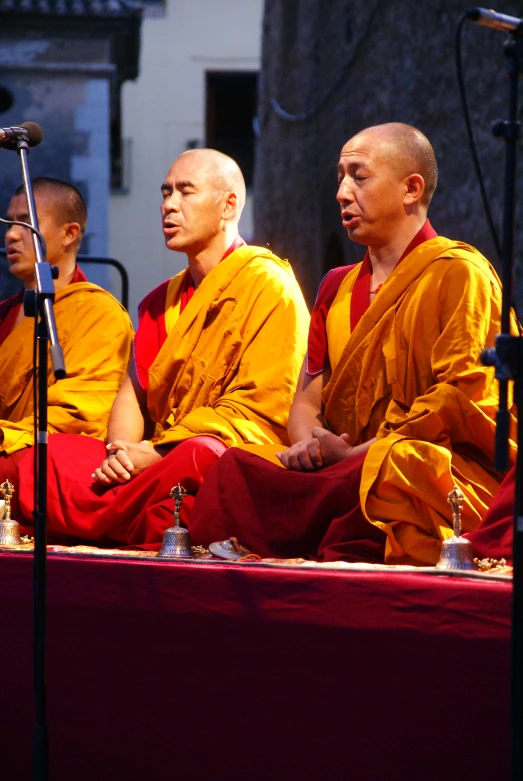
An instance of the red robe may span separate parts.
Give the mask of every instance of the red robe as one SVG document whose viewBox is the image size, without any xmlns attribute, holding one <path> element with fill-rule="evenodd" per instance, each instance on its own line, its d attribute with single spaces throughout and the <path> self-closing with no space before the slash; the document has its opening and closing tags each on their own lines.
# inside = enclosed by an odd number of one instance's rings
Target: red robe
<svg viewBox="0 0 523 781">
<path fill-rule="evenodd" d="M 182 504 L 181 519 L 186 522 L 194 501 L 194 497 L 206 474 L 227 447 L 214 437 L 198 437 L 181 442 L 161 461 L 153 465 L 126 484 L 107 488 L 93 481 L 91 477 L 94 467 L 100 464 L 107 454 L 103 441 L 83 436 L 80 449 L 76 435 L 54 434 L 49 437 L 48 454 L 48 529 L 50 542 L 65 544 L 96 541 L 106 545 L 139 543 L 146 547 L 158 548 L 164 529 L 173 522 L 173 500 L 169 498 L 169 492 L 178 478 L 173 476 L 183 475 L 183 485 L 189 493 Z M 33 534 L 33 448 L 28 448 L 6 459 L 3 480 L 7 477 L 21 489 L 12 497 L 13 517 L 20 522 L 23 534 Z M 134 519 L 129 527 L 129 518 Z"/>
<path fill-rule="evenodd" d="M 477 529 L 464 535 L 471 541 L 475 555 L 480 559 L 484 558 L 505 559 L 509 564 L 513 564 L 513 548 L 515 497 L 515 478 L 516 470 L 514 466 L 501 485 L 487 513 Z"/>
</svg>

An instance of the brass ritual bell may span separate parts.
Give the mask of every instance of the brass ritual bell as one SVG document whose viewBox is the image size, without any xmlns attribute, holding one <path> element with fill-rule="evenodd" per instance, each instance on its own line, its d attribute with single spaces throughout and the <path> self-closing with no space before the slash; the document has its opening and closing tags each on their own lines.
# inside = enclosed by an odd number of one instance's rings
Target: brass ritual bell
<svg viewBox="0 0 523 781">
<path fill-rule="evenodd" d="M 5 501 L 4 509 L 0 521 L 0 546 L 6 546 L 21 545 L 20 527 L 19 523 L 11 518 L 11 498 L 15 490 L 13 486 L 7 478 L 0 486 L 0 492 L 3 496 Z"/>
<path fill-rule="evenodd" d="M 453 515 L 453 522 L 454 536 L 442 542 L 440 558 L 436 566 L 437 569 L 460 570 L 477 570 L 477 566 L 473 563 L 474 556 L 471 542 L 461 536 L 462 527 L 461 518 L 461 512 L 464 499 L 464 495 L 458 487 L 454 486 L 453 490 L 449 492 L 447 501 L 451 504 Z"/>
<path fill-rule="evenodd" d="M 173 527 L 166 529 L 164 533 L 162 545 L 157 555 L 159 557 L 172 559 L 181 558 L 193 558 L 193 552 L 191 546 L 190 535 L 188 530 L 180 525 L 180 509 L 187 492 L 185 488 L 179 483 L 171 489 L 169 496 L 174 497 L 174 523 Z"/>
</svg>

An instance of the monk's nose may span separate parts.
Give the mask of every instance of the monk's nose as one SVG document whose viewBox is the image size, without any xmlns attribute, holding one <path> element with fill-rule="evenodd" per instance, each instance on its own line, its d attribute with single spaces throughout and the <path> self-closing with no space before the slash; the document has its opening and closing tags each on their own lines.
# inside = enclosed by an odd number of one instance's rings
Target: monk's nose
<svg viewBox="0 0 523 781">
<path fill-rule="evenodd" d="M 5 242 L 6 244 L 11 241 L 15 241 L 19 239 L 20 235 L 20 227 L 15 225 L 10 225 L 5 234 Z"/>
<path fill-rule="evenodd" d="M 339 188 L 336 196 L 338 201 L 342 204 L 350 202 L 351 196 L 349 188 L 345 185 L 341 184 Z"/>
<path fill-rule="evenodd" d="M 181 200 L 179 194 L 174 190 L 167 199 L 165 203 L 166 212 L 179 211 L 180 207 Z"/>
</svg>

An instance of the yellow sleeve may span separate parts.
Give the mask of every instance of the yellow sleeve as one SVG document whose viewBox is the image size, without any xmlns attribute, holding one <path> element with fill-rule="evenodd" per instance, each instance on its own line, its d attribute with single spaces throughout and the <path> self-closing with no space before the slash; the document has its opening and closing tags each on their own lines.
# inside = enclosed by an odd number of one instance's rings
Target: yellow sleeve
<svg viewBox="0 0 523 781">
<path fill-rule="evenodd" d="M 66 378 L 57 382 L 53 376 L 50 361 L 48 367 L 49 384 L 48 391 L 48 433 L 83 434 L 103 439 L 105 435 L 111 406 L 126 373 L 132 344 L 133 332 L 129 316 L 116 300 L 103 293 L 90 292 L 81 294 L 62 326 L 59 338 L 62 345 L 67 374 Z M 34 443 L 33 414 L 16 422 L 0 421 L 1 452 L 9 454 Z"/>
</svg>

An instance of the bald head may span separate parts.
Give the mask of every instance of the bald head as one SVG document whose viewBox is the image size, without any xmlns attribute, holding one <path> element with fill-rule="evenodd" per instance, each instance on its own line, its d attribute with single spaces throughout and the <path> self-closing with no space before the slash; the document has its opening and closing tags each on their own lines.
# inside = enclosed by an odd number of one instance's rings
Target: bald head
<svg viewBox="0 0 523 781">
<path fill-rule="evenodd" d="M 378 144 L 380 153 L 398 176 L 402 178 L 418 173 L 423 178 L 425 185 L 423 194 L 420 200 L 421 204 L 428 208 L 437 184 L 438 176 L 437 162 L 433 148 L 427 137 L 415 127 L 402 123 L 392 122 L 369 127 L 361 131 L 353 138 L 366 137 Z"/>
<path fill-rule="evenodd" d="M 190 263 L 198 264 L 198 268 L 192 267 L 193 278 L 198 275 L 203 256 L 212 264 L 220 261 L 224 253 L 238 235 L 238 225 L 246 194 L 243 176 L 237 164 L 229 157 L 213 149 L 187 150 L 174 161 L 161 187 L 162 197 L 161 212 L 165 242 L 168 249 L 186 253 Z"/>
<path fill-rule="evenodd" d="M 85 232 L 87 224 L 87 208 L 83 197 L 77 188 L 65 181 L 49 177 L 37 177 L 32 182 L 34 194 L 39 194 L 53 213 L 58 224 L 77 222 L 80 226 L 79 242 Z M 15 197 L 24 193 L 23 184 L 15 191 Z"/>
<path fill-rule="evenodd" d="M 215 190 L 217 202 L 227 193 L 235 193 L 237 199 L 236 222 L 238 222 L 245 203 L 246 195 L 246 189 L 243 175 L 237 163 L 230 157 L 214 149 L 203 148 L 185 151 L 177 160 L 187 158 L 195 161 L 202 170 L 206 178 Z"/>
</svg>

